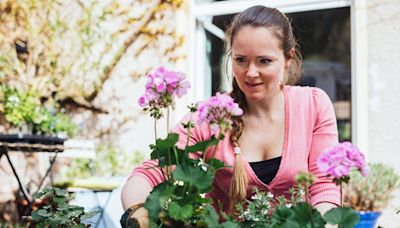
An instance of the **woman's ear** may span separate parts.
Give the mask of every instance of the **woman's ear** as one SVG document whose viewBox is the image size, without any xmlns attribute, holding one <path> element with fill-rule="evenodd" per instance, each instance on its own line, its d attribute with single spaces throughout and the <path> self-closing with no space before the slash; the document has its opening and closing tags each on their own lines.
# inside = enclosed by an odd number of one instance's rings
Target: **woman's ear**
<svg viewBox="0 0 400 228">
<path fill-rule="evenodd" d="M 289 57 L 285 60 L 285 64 L 284 68 L 287 69 L 289 68 L 293 59 L 295 55 L 295 50 L 293 47 L 289 52 Z"/>
</svg>

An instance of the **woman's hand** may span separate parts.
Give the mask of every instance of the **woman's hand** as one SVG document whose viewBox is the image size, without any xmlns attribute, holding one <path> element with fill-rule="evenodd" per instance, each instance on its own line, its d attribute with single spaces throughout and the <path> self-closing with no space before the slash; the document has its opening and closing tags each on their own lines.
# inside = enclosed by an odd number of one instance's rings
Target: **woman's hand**
<svg viewBox="0 0 400 228">
<path fill-rule="evenodd" d="M 127 209 L 121 218 L 120 222 L 122 227 L 125 228 L 148 228 L 149 224 L 148 211 L 144 208 L 144 204 L 143 203 L 139 204 L 133 205 Z"/>
</svg>

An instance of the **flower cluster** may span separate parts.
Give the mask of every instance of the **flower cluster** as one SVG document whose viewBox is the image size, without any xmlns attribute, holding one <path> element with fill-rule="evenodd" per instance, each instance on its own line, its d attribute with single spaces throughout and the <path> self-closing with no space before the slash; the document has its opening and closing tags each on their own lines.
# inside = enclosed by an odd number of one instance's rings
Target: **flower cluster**
<svg viewBox="0 0 400 228">
<path fill-rule="evenodd" d="M 290 208 L 295 206 L 304 201 L 304 187 L 300 185 L 296 185 L 288 190 L 287 194 L 289 197 L 287 198 L 284 194 L 275 196 L 273 193 L 266 190 L 262 190 L 260 191 L 257 187 L 253 188 L 253 192 L 254 194 L 251 198 L 251 200 L 246 200 L 244 204 L 237 204 L 236 208 L 239 213 L 239 219 L 241 219 L 244 224 L 250 227 L 255 227 L 249 224 L 253 222 L 261 222 L 265 224 L 269 224 L 272 222 L 272 218 L 276 208 L 281 207 Z"/>
<path fill-rule="evenodd" d="M 212 132 L 216 132 L 220 130 L 223 132 L 231 128 L 232 123 L 231 118 L 233 116 L 239 116 L 243 114 L 243 110 L 239 106 L 238 104 L 234 102 L 233 98 L 226 94 L 217 93 L 216 96 L 211 97 L 208 101 L 203 102 L 198 105 L 198 124 L 206 123 L 210 124 Z"/>
<path fill-rule="evenodd" d="M 322 154 L 318 159 L 317 164 L 320 170 L 324 172 L 338 180 L 349 176 L 350 171 L 354 168 L 360 171 L 364 177 L 367 175 L 367 171 L 365 159 L 364 155 L 358 150 L 358 148 L 349 142 L 343 142 L 331 148 Z"/>
<path fill-rule="evenodd" d="M 145 111 L 150 110 L 152 116 L 158 119 L 162 116 L 160 109 L 162 108 L 166 108 L 174 104 L 174 97 L 181 97 L 187 93 L 188 88 L 190 88 L 190 83 L 185 79 L 185 75 L 181 72 L 169 71 L 163 67 L 158 67 L 154 73 L 148 75 L 148 80 L 145 86 L 146 89 L 145 94 L 140 97 L 138 101 L 139 105 L 144 108 Z"/>
<path fill-rule="evenodd" d="M 246 200 L 247 206 L 246 204 L 246 208 L 243 208 L 243 206 L 239 204 L 237 208 L 240 214 L 239 218 L 240 218 L 245 221 L 264 222 L 270 221 L 270 217 L 272 213 L 273 204 L 274 196 L 271 192 L 264 191 L 260 191 L 256 188 L 253 189 L 254 194 L 251 198 L 251 202 L 250 200 Z"/>
</svg>

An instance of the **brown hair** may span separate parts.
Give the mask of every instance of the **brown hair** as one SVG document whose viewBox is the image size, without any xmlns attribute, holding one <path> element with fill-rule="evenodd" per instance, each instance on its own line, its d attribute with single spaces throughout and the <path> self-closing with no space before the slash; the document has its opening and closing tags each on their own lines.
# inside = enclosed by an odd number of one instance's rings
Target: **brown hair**
<svg viewBox="0 0 400 228">
<path fill-rule="evenodd" d="M 253 6 L 236 15 L 227 30 L 225 35 L 226 55 L 225 61 L 226 67 L 231 53 L 231 47 L 234 40 L 235 36 L 242 27 L 247 26 L 269 28 L 273 30 L 275 36 L 279 39 L 285 58 L 293 60 L 292 62 L 287 70 L 284 78 L 281 84 L 293 85 L 299 80 L 301 71 L 302 58 L 298 49 L 298 45 L 293 33 L 291 23 L 287 16 L 276 9 L 262 6 Z M 243 201 L 247 194 L 247 178 L 240 154 L 235 154 L 235 160 L 233 174 L 229 196 L 230 198 L 230 213 L 234 216 L 236 204 Z M 233 76 L 232 85 L 232 89 L 231 96 L 239 105 L 246 112 L 247 106 L 245 96 L 239 87 L 234 77 Z M 244 125 L 241 117 L 233 118 L 233 128 L 230 139 L 235 146 L 239 146 L 238 141 L 242 133 Z"/>
</svg>

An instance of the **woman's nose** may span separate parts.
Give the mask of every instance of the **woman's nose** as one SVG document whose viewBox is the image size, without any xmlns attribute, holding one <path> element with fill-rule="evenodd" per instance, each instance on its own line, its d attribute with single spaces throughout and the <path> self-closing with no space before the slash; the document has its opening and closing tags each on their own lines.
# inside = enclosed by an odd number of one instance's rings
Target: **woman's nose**
<svg viewBox="0 0 400 228">
<path fill-rule="evenodd" d="M 246 76 L 247 75 L 249 77 L 257 77 L 259 76 L 259 72 L 257 67 L 254 65 L 256 64 L 250 63 L 248 68 Z"/>
</svg>

